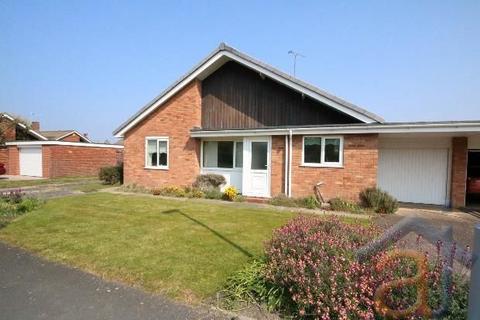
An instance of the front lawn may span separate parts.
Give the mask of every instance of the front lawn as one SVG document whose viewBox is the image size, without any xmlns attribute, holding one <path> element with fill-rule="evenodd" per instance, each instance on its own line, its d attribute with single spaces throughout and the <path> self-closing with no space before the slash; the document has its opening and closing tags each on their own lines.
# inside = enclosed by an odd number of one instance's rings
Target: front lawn
<svg viewBox="0 0 480 320">
<path fill-rule="evenodd" d="M 0 189 L 5 188 L 19 188 L 29 186 L 47 185 L 52 184 L 74 183 L 75 182 L 86 182 L 90 180 L 96 180 L 96 177 L 66 177 L 62 178 L 44 179 L 19 180 L 2 179 L 0 176 Z"/>
<path fill-rule="evenodd" d="M 185 201 L 169 200 L 143 196 L 119 195 L 104 193 L 95 193 L 78 196 L 71 196 L 48 201 L 43 207 L 16 220 L 0 231 L 0 239 L 38 253 L 48 259 L 67 263 L 110 279 L 137 285 L 153 292 L 159 292 L 188 301 L 196 301 L 211 296 L 223 286 L 227 277 L 237 270 L 242 268 L 246 262 L 262 253 L 264 241 L 270 238 L 273 229 L 282 225 L 292 217 L 293 213 L 261 209 L 239 208 L 234 204 L 203 203 L 189 200 Z"/>
</svg>

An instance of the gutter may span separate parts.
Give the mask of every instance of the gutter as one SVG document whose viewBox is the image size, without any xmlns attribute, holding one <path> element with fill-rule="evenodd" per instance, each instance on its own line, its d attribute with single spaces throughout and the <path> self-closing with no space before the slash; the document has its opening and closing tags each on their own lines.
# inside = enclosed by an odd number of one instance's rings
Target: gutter
<svg viewBox="0 0 480 320">
<path fill-rule="evenodd" d="M 88 147 L 107 148 L 122 149 L 125 147 L 121 145 L 106 144 L 96 143 L 74 142 L 56 141 L 51 140 L 47 141 L 22 141 L 6 142 L 5 145 L 10 146 L 27 147 L 32 146 L 55 145 L 66 146 L 83 147 Z"/>
<path fill-rule="evenodd" d="M 300 127 L 296 128 L 276 128 L 254 129 L 239 129 L 217 130 L 195 130 L 190 133 L 192 137 L 232 137 L 271 135 L 283 135 L 290 134 L 290 130 L 294 134 L 355 134 L 378 133 L 470 133 L 480 133 L 480 122 L 467 122 L 463 123 L 430 123 L 408 124 L 385 124 L 363 125 L 337 126 Z"/>
</svg>

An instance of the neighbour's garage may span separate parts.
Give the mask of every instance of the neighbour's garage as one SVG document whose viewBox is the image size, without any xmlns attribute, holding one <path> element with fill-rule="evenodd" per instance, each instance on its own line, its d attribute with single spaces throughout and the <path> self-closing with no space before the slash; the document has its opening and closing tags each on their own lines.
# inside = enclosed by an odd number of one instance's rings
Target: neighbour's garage
<svg viewBox="0 0 480 320">
<path fill-rule="evenodd" d="M 378 178 L 378 187 L 388 192 L 397 198 L 400 202 L 405 202 L 440 205 L 449 205 L 449 176 L 450 148 L 451 140 L 447 138 L 423 138 L 417 137 L 409 139 L 396 139 L 380 138 L 379 143 Z"/>
<path fill-rule="evenodd" d="M 32 146 L 30 147 L 23 147 L 19 148 L 19 167 L 20 175 L 24 176 L 41 177 L 43 172 L 42 161 L 42 146 Z"/>
<path fill-rule="evenodd" d="M 96 176 L 101 167 L 110 166 L 123 162 L 123 146 L 119 145 L 91 143 L 77 142 L 53 141 L 16 141 L 6 143 L 6 151 L 2 152 L 6 161 L 6 173 L 10 175 L 17 175 L 48 178 L 52 178 L 72 176 Z"/>
</svg>

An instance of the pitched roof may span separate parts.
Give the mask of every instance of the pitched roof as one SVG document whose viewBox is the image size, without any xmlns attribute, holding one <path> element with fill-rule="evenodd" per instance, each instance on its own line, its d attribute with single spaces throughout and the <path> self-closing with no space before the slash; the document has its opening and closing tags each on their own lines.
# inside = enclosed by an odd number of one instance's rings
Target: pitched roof
<svg viewBox="0 0 480 320">
<path fill-rule="evenodd" d="M 53 130 L 49 131 L 40 131 L 41 134 L 49 140 L 59 140 L 72 134 L 76 134 L 83 140 L 87 142 L 92 142 L 91 140 L 86 137 L 86 136 L 79 133 L 78 131 L 74 130 Z"/>
<path fill-rule="evenodd" d="M 28 133 L 40 139 L 41 140 L 48 140 L 48 138 L 47 138 L 38 132 L 30 128 L 24 123 L 21 122 L 16 120 L 16 118 L 11 115 L 7 113 L 0 113 L 0 117 L 3 118 L 9 119 L 11 121 L 17 121 L 16 124 L 18 126 L 27 131 L 27 133 Z"/>
<path fill-rule="evenodd" d="M 161 105 L 174 94 L 194 79 L 198 79 L 203 80 L 225 63 L 232 60 L 259 72 L 275 80 L 314 99 L 322 102 L 338 110 L 367 123 L 382 123 L 384 119 L 368 111 L 307 83 L 289 75 L 271 66 L 253 58 L 221 42 L 220 46 L 211 53 L 198 64 L 188 72 L 142 108 L 126 121 L 119 126 L 113 133 L 115 136 L 120 137 L 133 126 Z"/>
</svg>

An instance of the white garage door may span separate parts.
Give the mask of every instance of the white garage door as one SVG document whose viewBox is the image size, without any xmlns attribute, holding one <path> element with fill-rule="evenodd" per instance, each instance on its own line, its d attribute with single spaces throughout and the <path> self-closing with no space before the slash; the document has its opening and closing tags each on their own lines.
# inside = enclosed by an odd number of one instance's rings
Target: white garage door
<svg viewBox="0 0 480 320">
<path fill-rule="evenodd" d="M 447 205 L 448 153 L 448 149 L 379 149 L 378 178 L 378 187 L 388 192 L 394 196 L 400 201 L 405 202 L 443 205 Z"/>
<path fill-rule="evenodd" d="M 42 177 L 42 147 L 23 147 L 19 149 L 20 175 L 38 177 Z"/>
</svg>

